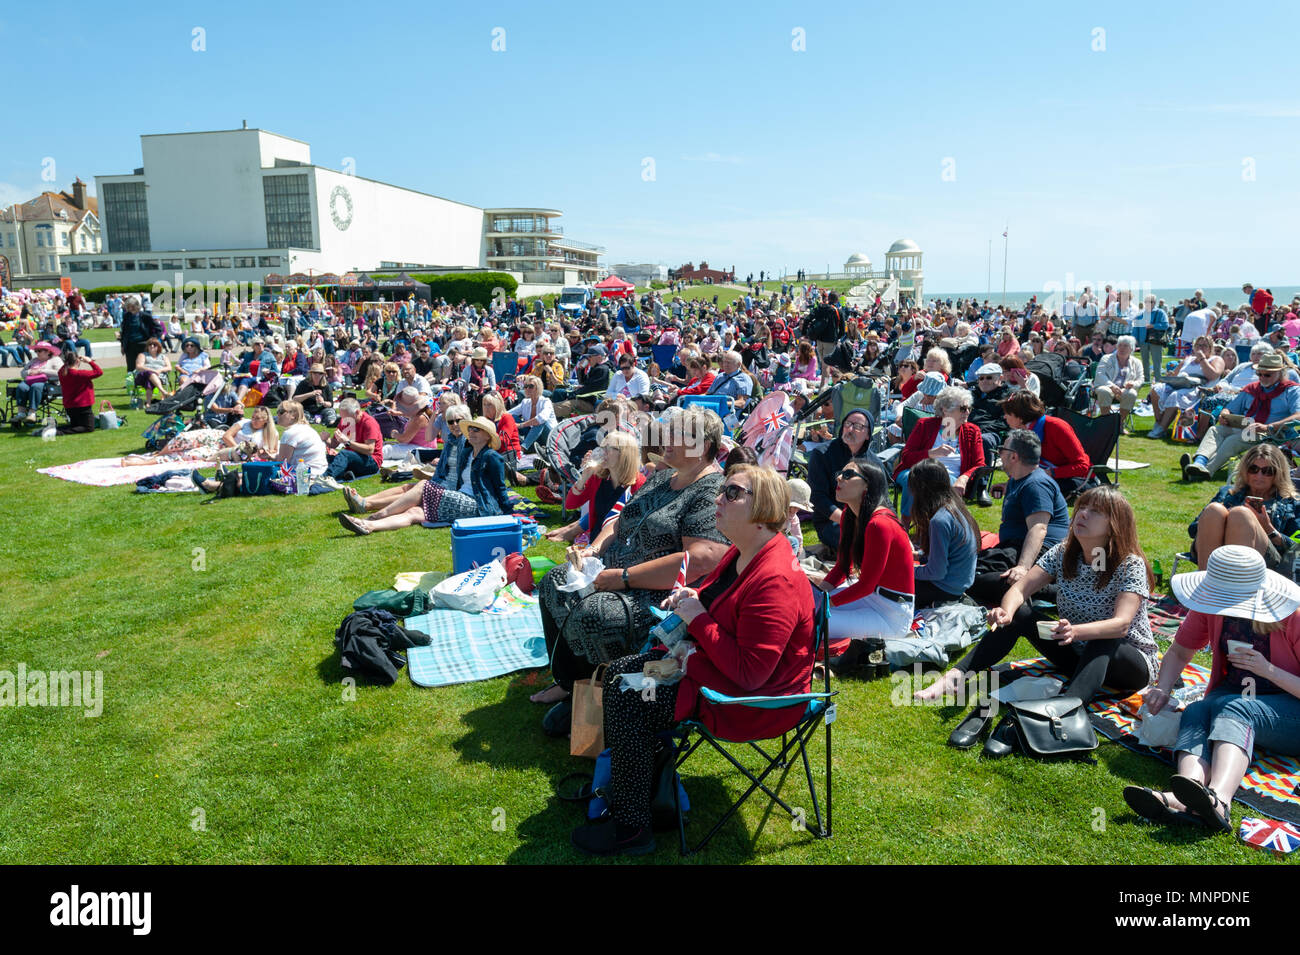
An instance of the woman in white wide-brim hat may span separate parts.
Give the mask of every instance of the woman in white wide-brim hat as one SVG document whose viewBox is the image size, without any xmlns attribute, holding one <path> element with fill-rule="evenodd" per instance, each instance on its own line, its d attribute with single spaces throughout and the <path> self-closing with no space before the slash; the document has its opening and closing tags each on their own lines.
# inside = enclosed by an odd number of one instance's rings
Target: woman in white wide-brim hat
<svg viewBox="0 0 1300 955">
<path fill-rule="evenodd" d="M 1177 770 L 1166 793 L 1131 785 L 1124 790 L 1125 800 L 1139 815 L 1158 822 L 1205 824 L 1222 831 L 1231 831 L 1230 804 L 1258 745 L 1280 754 L 1300 755 L 1300 613 L 1300 586 L 1266 568 L 1264 558 L 1251 547 L 1224 544 L 1210 554 L 1205 571 L 1177 575 L 1170 580 L 1173 593 L 1190 611 L 1163 660 L 1157 683 L 1144 697 L 1149 711 L 1159 713 L 1168 703 L 1172 687 L 1195 652 L 1210 644 L 1213 663 L 1207 693 L 1183 712 L 1175 749 Z"/>
</svg>

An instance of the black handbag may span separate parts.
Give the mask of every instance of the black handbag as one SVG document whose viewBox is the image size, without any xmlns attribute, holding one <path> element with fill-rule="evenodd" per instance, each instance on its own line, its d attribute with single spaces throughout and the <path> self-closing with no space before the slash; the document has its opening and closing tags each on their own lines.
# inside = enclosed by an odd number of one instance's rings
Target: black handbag
<svg viewBox="0 0 1300 955">
<path fill-rule="evenodd" d="M 1011 702 L 998 725 L 985 743 L 984 755 L 996 757 L 1018 752 L 1028 756 L 1045 759 L 1058 758 L 1089 759 L 1088 754 L 1100 745 L 1084 703 L 1079 697 L 1059 696 L 1040 700 Z"/>
</svg>

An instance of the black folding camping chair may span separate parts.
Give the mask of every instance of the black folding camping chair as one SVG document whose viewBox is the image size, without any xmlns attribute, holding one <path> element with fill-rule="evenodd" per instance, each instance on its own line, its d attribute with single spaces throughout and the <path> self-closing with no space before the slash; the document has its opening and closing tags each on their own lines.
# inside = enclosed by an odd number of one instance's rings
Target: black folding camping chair
<svg viewBox="0 0 1300 955">
<path fill-rule="evenodd" d="M 769 798 L 769 815 L 772 805 L 778 805 L 791 816 L 792 821 L 817 838 L 830 838 L 832 834 L 832 750 L 831 727 L 836 718 L 836 705 L 830 700 L 837 692 L 831 690 L 829 668 L 823 664 L 824 690 L 816 691 L 816 668 L 812 671 L 808 692 L 786 696 L 729 697 L 705 687 L 700 692 L 711 704 L 769 709 L 803 708 L 798 723 L 781 737 L 780 749 L 772 752 L 759 745 L 767 740 L 724 741 L 715 736 L 700 722 L 691 719 L 679 724 L 673 731 L 677 748 L 676 767 L 678 771 L 703 744 L 708 744 L 749 780 L 750 785 L 695 846 L 688 846 L 678 788 L 674 786 L 681 852 L 683 856 L 700 851 L 754 793 L 760 790 Z M 801 762 L 809 789 L 814 819 L 808 820 L 804 811 L 793 807 L 780 797 L 781 790 L 796 758 Z M 823 818 L 807 747 L 817 729 L 823 725 L 825 730 L 825 814 Z M 814 588 L 814 660 L 821 654 L 827 643 L 829 612 L 829 596 Z M 731 753 L 730 746 L 745 747 L 758 755 L 759 768 L 752 769 Z M 782 770 L 774 786 L 769 786 L 766 779 L 777 770 Z"/>
<path fill-rule="evenodd" d="M 1124 416 L 1120 414 L 1108 414 L 1092 417 L 1070 410 L 1062 410 L 1060 416 L 1076 434 L 1090 462 L 1090 468 L 1085 480 L 1085 486 L 1092 484 L 1094 479 L 1107 483 L 1120 484 L 1120 471 L 1118 465 L 1118 446 Z M 1113 483 L 1108 477 L 1113 471 L 1114 477 Z"/>
</svg>

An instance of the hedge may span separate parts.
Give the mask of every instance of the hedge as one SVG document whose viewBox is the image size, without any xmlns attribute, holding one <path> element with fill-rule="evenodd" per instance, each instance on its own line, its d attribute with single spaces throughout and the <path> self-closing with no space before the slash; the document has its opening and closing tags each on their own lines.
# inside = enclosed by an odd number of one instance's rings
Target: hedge
<svg viewBox="0 0 1300 955">
<path fill-rule="evenodd" d="M 114 286 L 105 286 L 92 289 L 82 289 L 81 293 L 87 301 L 102 303 L 109 294 L 128 294 L 153 293 L 154 284 L 145 284 Z"/>
<path fill-rule="evenodd" d="M 471 304 L 486 307 L 492 304 L 494 289 L 501 288 L 506 296 L 513 296 L 519 286 L 517 280 L 507 273 L 495 272 L 477 272 L 461 274 L 411 274 L 412 279 L 429 284 L 433 298 L 445 298 L 449 303 L 459 304 L 462 299 Z"/>
</svg>

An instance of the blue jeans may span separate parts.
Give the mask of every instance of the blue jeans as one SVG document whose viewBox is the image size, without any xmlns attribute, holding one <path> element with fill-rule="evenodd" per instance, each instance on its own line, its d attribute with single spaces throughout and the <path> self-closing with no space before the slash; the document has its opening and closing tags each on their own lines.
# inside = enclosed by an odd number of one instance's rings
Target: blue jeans
<svg viewBox="0 0 1300 955">
<path fill-rule="evenodd" d="M 1252 756 L 1256 745 L 1287 755 L 1300 755 L 1300 699 L 1285 692 L 1267 693 L 1248 698 L 1235 689 L 1217 688 L 1204 698 L 1189 705 L 1183 713 L 1175 750 L 1189 753 L 1210 763 L 1211 757 L 1210 744 L 1220 741 L 1234 744 Z"/>
<path fill-rule="evenodd" d="M 29 385 L 25 382 L 19 383 L 16 388 L 16 401 L 18 406 L 25 409 L 34 410 L 40 406 L 47 382 L 41 381 Z"/>
<path fill-rule="evenodd" d="M 79 338 L 72 342 L 74 349 L 81 349 L 87 358 L 93 357 L 92 352 L 92 347 L 90 341 L 84 338 Z"/>
<path fill-rule="evenodd" d="M 325 473 L 336 480 L 341 479 L 344 473 L 350 472 L 357 478 L 368 476 L 378 473 L 379 467 L 370 455 L 364 456 L 350 449 L 341 449 L 330 462 Z"/>
<path fill-rule="evenodd" d="M 524 452 L 531 453 L 536 442 L 540 441 L 544 442 L 551 430 L 549 425 L 542 424 L 528 428 L 521 437 L 521 445 Z"/>
<path fill-rule="evenodd" d="M 16 366 L 21 366 L 27 360 L 22 358 L 19 349 L 20 346 L 12 345 L 0 345 L 0 367 L 9 367 L 9 361 L 12 357 Z"/>
<path fill-rule="evenodd" d="M 910 474 L 910 468 L 899 473 L 896 479 L 896 483 L 900 489 L 900 514 L 905 518 L 910 516 L 911 500 L 910 492 L 908 486 L 908 478 Z"/>
</svg>

